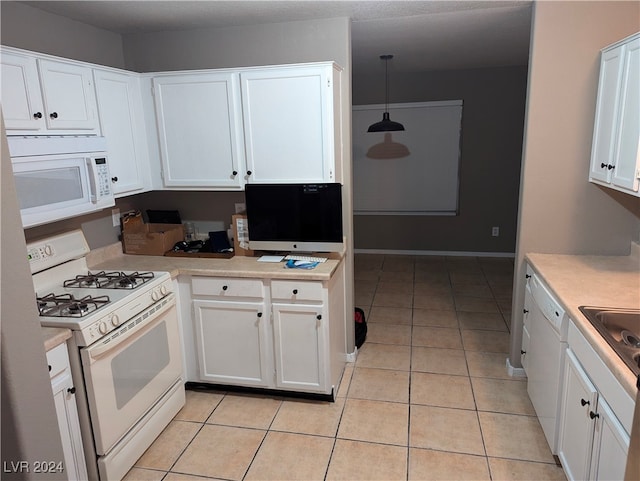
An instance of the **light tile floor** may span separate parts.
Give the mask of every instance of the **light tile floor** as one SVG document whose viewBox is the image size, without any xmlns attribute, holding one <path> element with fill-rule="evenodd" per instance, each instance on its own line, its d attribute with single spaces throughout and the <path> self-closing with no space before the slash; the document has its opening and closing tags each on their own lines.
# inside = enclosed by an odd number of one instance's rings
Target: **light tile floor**
<svg viewBox="0 0 640 481">
<path fill-rule="evenodd" d="M 187 391 L 187 404 L 127 475 L 125 481 L 277 480 L 566 480 L 562 469 L 556 466 L 526 392 L 526 382 L 507 376 L 505 362 L 508 351 L 513 263 L 510 259 L 424 256 L 390 256 L 362 254 L 355 258 L 355 302 L 365 310 L 369 327 L 367 340 L 354 363 L 347 365 L 335 403 L 259 395 L 218 392 Z"/>
</svg>

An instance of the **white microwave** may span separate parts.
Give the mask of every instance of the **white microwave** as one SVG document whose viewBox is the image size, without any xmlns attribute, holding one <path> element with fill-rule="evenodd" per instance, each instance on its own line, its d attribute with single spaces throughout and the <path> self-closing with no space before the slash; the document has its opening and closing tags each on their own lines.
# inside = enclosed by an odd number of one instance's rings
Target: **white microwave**
<svg viewBox="0 0 640 481">
<path fill-rule="evenodd" d="M 31 227 L 104 209 L 115 204 L 104 137 L 86 136 L 82 137 L 7 137 L 11 157 L 17 196 L 24 228 Z"/>
</svg>

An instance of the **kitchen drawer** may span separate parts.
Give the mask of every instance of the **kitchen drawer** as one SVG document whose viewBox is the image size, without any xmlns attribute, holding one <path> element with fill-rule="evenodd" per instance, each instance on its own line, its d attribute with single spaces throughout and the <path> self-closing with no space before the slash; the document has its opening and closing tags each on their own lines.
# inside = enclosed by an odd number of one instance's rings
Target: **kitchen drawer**
<svg viewBox="0 0 640 481">
<path fill-rule="evenodd" d="M 193 296 L 205 296 L 226 297 L 264 298 L 264 290 L 263 281 L 255 279 L 219 278 L 213 277 L 192 277 L 192 292 Z"/>
<path fill-rule="evenodd" d="M 69 364 L 67 351 L 66 344 L 62 343 L 46 353 L 47 361 L 49 368 L 50 377 L 52 378 L 69 368 Z"/>
<path fill-rule="evenodd" d="M 312 301 L 323 302 L 323 286 L 321 282 L 296 281 L 273 280 L 271 286 L 271 296 L 274 301 L 279 300 L 283 300 L 288 302 L 295 301 Z"/>
</svg>

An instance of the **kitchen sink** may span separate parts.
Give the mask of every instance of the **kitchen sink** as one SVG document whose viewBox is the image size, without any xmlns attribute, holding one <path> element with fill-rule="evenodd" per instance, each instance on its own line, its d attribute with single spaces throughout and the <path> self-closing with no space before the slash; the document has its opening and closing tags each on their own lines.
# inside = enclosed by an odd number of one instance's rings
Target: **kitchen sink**
<svg viewBox="0 0 640 481">
<path fill-rule="evenodd" d="M 579 309 L 632 371 L 636 375 L 640 375 L 640 309 L 629 309 L 609 308 L 586 306 L 580 306 Z"/>
</svg>

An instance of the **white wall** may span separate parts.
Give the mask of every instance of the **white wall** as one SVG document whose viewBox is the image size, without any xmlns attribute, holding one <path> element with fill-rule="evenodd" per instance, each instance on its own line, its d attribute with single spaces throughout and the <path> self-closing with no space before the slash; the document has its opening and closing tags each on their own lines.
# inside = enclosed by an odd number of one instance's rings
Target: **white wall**
<svg viewBox="0 0 640 481">
<path fill-rule="evenodd" d="M 120 35 L 56 15 L 16 2 L 1 1 L 0 6 L 0 19 L 1 25 L 0 36 L 2 45 L 10 46 L 109 66 L 119 68 L 124 68 L 124 59 L 122 47 L 122 40 Z"/>
<path fill-rule="evenodd" d="M 524 255 L 528 252 L 566 254 L 629 255 L 632 240 L 637 239 L 640 232 L 640 205 L 635 197 L 596 186 L 588 182 L 588 177 L 599 67 L 600 49 L 635 32 L 640 29 L 640 4 L 636 2 L 590 2 L 535 2 L 530 59 L 528 93 L 520 200 L 512 326 L 511 363 L 519 365 L 524 297 Z"/>
</svg>

